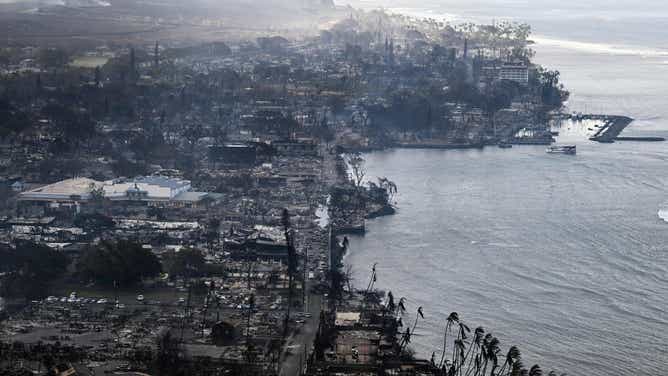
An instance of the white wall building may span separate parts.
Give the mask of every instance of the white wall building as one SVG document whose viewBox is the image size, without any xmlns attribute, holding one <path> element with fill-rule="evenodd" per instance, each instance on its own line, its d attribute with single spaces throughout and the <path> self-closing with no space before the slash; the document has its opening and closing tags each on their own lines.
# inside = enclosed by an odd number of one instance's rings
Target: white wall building
<svg viewBox="0 0 668 376">
<path fill-rule="evenodd" d="M 146 176 L 132 179 L 118 179 L 102 182 L 86 178 L 79 178 L 69 179 L 56 183 L 21 193 L 18 198 L 23 201 L 29 201 L 59 203 L 79 203 L 89 201 L 95 196 L 95 192 L 101 193 L 105 199 L 113 201 L 143 201 L 151 205 L 157 205 L 166 204 L 172 206 L 188 206 L 199 201 L 209 194 L 202 192 L 193 192 L 191 182 L 183 179 L 158 176 Z"/>
<path fill-rule="evenodd" d="M 112 184 L 103 186 L 104 196 L 111 200 L 134 200 L 165 201 L 174 199 L 180 195 L 191 190 L 191 181 L 159 176 L 150 176 L 148 177 L 142 177 L 120 181 L 117 181 Z"/>
<path fill-rule="evenodd" d="M 499 80 L 508 80 L 517 82 L 523 85 L 528 85 L 529 77 L 528 66 L 524 64 L 503 64 L 499 72 Z"/>
</svg>

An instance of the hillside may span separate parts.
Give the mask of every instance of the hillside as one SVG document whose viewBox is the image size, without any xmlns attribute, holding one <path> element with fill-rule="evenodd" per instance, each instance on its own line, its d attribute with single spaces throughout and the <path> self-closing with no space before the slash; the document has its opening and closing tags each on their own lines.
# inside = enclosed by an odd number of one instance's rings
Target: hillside
<svg viewBox="0 0 668 376">
<path fill-rule="evenodd" d="M 33 0 L 6 2 L 0 3 L 0 23 L 6 25 L 7 38 L 0 42 L 17 45 L 32 44 L 60 45 L 71 42 L 96 44 L 103 40 L 122 43 L 149 41 L 159 39 L 185 43 L 237 37 L 252 36 L 291 29 L 298 35 L 317 31 L 319 25 L 338 15 L 331 0 L 228 0 L 224 1 L 208 0 L 195 0 L 186 2 L 175 0 L 150 0 L 146 1 L 124 0 Z"/>
</svg>

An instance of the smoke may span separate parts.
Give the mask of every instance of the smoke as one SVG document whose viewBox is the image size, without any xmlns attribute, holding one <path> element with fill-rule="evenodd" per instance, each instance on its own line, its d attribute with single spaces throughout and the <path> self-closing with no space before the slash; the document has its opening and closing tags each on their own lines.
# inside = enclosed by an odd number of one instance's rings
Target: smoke
<svg viewBox="0 0 668 376">
<path fill-rule="evenodd" d="M 28 4 L 41 7 L 55 6 L 78 7 L 106 7 L 111 6 L 110 2 L 102 0 L 0 0 L 0 4 Z"/>
</svg>

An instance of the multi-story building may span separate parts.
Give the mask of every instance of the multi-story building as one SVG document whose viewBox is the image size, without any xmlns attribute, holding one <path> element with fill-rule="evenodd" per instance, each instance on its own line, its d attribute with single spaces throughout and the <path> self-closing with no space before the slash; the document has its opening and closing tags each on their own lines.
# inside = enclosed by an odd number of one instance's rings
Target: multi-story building
<svg viewBox="0 0 668 376">
<path fill-rule="evenodd" d="M 514 81 L 523 85 L 528 85 L 529 76 L 528 69 L 528 65 L 521 63 L 514 64 L 508 63 L 501 66 L 499 73 L 499 80 L 505 80 Z"/>
</svg>

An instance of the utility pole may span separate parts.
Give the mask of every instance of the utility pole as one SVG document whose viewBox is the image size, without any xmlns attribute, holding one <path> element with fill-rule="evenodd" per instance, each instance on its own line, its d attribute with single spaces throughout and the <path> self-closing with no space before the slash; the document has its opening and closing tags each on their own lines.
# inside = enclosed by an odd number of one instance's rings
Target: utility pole
<svg viewBox="0 0 668 376">
<path fill-rule="evenodd" d="M 154 67 L 156 74 L 157 74 L 159 66 L 159 45 L 157 40 L 155 44 L 154 55 Z"/>
<path fill-rule="evenodd" d="M 187 298 L 186 305 L 184 309 L 184 315 L 182 319 L 181 326 L 180 341 L 183 342 L 184 335 L 185 323 L 186 319 L 189 315 L 191 300 L 191 285 L 189 276 L 187 276 L 185 282 L 188 286 L 188 293 Z M 189 269 L 187 274 L 189 275 Z"/>
<path fill-rule="evenodd" d="M 303 307 L 303 311 L 306 312 L 309 310 L 307 305 L 306 298 L 307 281 L 308 259 L 308 248 L 304 248 L 305 256 L 304 254 L 303 274 L 302 293 Z"/>
</svg>

